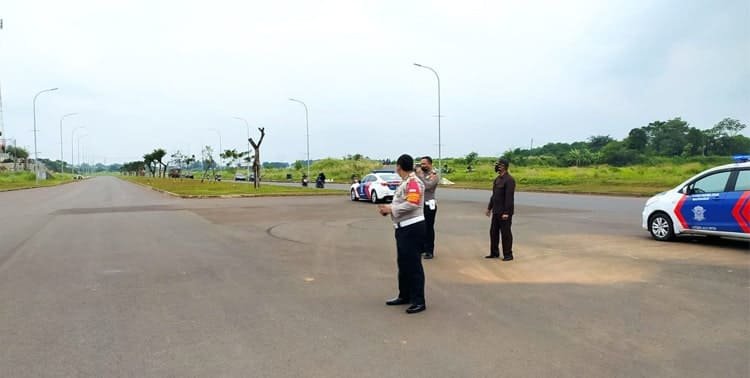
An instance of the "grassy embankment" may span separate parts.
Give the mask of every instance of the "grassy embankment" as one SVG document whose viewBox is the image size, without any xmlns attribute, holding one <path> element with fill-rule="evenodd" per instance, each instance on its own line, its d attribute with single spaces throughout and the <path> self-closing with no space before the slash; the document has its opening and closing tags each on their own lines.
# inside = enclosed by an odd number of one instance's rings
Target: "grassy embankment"
<svg viewBox="0 0 750 378">
<path fill-rule="evenodd" d="M 61 174 L 57 173 L 47 180 L 41 180 L 37 185 L 35 178 L 35 174 L 32 172 L 23 171 L 21 172 L 0 172 L 0 191 L 35 188 L 36 187 L 41 187 L 54 186 L 73 181 L 71 174 Z"/>
<path fill-rule="evenodd" d="M 718 164 L 729 163 L 729 159 L 717 163 L 713 161 L 676 163 L 664 162 L 652 165 L 640 165 L 625 167 L 615 167 L 604 165 L 584 167 L 511 166 L 511 173 L 516 179 L 519 191 L 529 191 L 647 196 L 672 188 L 696 173 Z M 451 187 L 488 189 L 495 175 L 494 166 L 490 160 L 484 159 L 475 165 L 473 172 L 467 172 L 466 167 L 458 164 L 451 159 L 447 159 L 443 162 L 455 170 L 444 177 L 456 184 Z M 361 177 L 371 170 L 381 166 L 378 162 L 326 159 L 313 163 L 310 170 L 313 178 L 321 171 L 325 172 L 326 176 L 340 183 L 348 183 L 352 174 L 357 173 Z M 293 182 L 298 182 L 306 169 L 298 170 L 290 169 L 267 169 L 263 171 L 264 180 L 274 180 L 285 181 L 287 173 L 292 174 Z M 227 177 L 232 177 L 232 173 L 226 172 Z"/>
<path fill-rule="evenodd" d="M 116 176 L 131 182 L 174 194 L 183 197 L 194 198 L 232 196 L 251 197 L 278 196 L 341 195 L 345 194 L 345 191 L 325 190 L 321 190 L 310 187 L 306 188 L 300 187 L 288 187 L 275 185 L 263 184 L 259 189 L 255 189 L 252 184 L 244 183 L 236 183 L 231 181 L 213 182 L 206 181 L 202 183 L 200 179 L 178 179 L 145 177 L 125 176 Z"/>
</svg>

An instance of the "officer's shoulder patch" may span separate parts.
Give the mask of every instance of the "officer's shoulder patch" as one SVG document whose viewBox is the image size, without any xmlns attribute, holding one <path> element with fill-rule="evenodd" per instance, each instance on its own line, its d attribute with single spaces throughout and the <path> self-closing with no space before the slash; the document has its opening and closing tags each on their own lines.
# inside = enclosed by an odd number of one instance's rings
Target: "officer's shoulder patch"
<svg viewBox="0 0 750 378">
<path fill-rule="evenodd" d="M 420 204 L 422 197 L 421 188 L 419 184 L 416 180 L 411 180 L 407 183 L 406 192 L 406 200 L 411 203 L 416 204 Z"/>
</svg>

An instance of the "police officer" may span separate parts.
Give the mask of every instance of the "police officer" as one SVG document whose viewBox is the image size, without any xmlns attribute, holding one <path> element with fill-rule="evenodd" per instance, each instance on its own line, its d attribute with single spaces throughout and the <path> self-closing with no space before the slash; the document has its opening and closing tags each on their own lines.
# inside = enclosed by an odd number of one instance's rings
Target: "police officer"
<svg viewBox="0 0 750 378">
<path fill-rule="evenodd" d="M 513 240 L 511 229 L 512 220 L 514 209 L 515 179 L 508 173 L 509 161 L 504 158 L 499 158 L 494 168 L 498 174 L 493 183 L 493 192 L 486 211 L 486 216 L 491 217 L 490 240 L 490 254 L 484 258 L 499 258 L 499 239 L 502 238 L 503 261 L 509 261 L 513 260 L 512 244 Z"/>
<path fill-rule="evenodd" d="M 421 180 L 424 185 L 425 191 L 424 196 L 425 202 L 424 206 L 425 226 L 426 236 L 423 251 L 423 257 L 426 259 L 432 259 L 434 256 L 434 250 L 435 234 L 434 227 L 437 209 L 437 203 L 435 197 L 435 192 L 439 182 L 439 178 L 437 173 L 433 168 L 431 156 L 425 156 L 421 158 L 419 169 L 416 169 L 416 175 Z"/>
<path fill-rule="evenodd" d="M 397 189 L 391 204 L 378 206 L 378 212 L 384 216 L 390 214 L 395 228 L 395 235 L 397 246 L 397 258 L 399 295 L 385 303 L 390 306 L 410 304 L 405 313 L 412 314 L 426 310 L 424 291 L 425 277 L 420 254 L 424 246 L 425 228 L 425 218 L 423 212 L 424 198 L 424 186 L 414 173 L 414 160 L 410 155 L 404 154 L 399 157 L 396 163 L 396 172 L 401 176 L 403 181 Z"/>
</svg>

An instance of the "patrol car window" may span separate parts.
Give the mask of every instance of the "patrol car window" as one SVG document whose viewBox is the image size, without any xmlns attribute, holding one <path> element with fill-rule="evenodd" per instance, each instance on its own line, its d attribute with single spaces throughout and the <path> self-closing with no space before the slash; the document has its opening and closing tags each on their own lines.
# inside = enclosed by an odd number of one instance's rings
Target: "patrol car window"
<svg viewBox="0 0 750 378">
<path fill-rule="evenodd" d="M 362 181 L 365 182 L 370 182 L 375 180 L 375 177 L 371 175 L 369 175 Z"/>
<path fill-rule="evenodd" d="M 702 178 L 692 184 L 690 194 L 715 193 L 724 192 L 728 180 L 731 172 L 727 171 L 710 175 Z"/>
<path fill-rule="evenodd" d="M 398 175 L 394 174 L 381 174 L 380 176 L 383 180 L 388 181 L 395 181 L 400 180 L 400 177 Z"/>
<path fill-rule="evenodd" d="M 750 191 L 750 170 L 742 170 L 738 172 L 737 180 L 735 186 L 735 191 Z"/>
</svg>

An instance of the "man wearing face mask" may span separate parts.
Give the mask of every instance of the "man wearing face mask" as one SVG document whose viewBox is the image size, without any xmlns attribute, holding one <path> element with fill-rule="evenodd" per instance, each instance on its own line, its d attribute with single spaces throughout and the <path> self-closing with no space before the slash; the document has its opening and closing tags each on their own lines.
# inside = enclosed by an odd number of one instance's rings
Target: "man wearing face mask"
<svg viewBox="0 0 750 378">
<path fill-rule="evenodd" d="M 486 216 L 491 217 L 490 240 L 490 254 L 484 258 L 499 258 L 499 245 L 500 239 L 502 239 L 503 261 L 509 261 L 513 260 L 513 256 L 512 247 L 513 239 L 511 230 L 512 218 L 514 211 L 514 207 L 515 179 L 508 173 L 509 161 L 504 158 L 499 158 L 495 165 L 495 169 L 498 174 L 493 183 L 493 192 L 486 211 Z"/>
<path fill-rule="evenodd" d="M 437 205 L 435 197 L 435 192 L 438 185 L 439 179 L 437 172 L 433 169 L 432 158 L 428 156 L 425 156 L 421 159 L 419 167 L 416 171 L 416 175 L 423 184 L 425 189 L 424 198 L 425 234 L 426 232 L 424 247 L 422 256 L 426 259 L 432 259 L 434 255 L 435 232 L 434 227 L 437 209 Z"/>
</svg>

